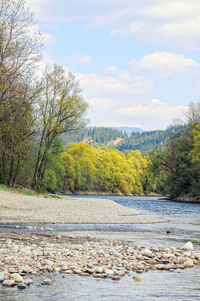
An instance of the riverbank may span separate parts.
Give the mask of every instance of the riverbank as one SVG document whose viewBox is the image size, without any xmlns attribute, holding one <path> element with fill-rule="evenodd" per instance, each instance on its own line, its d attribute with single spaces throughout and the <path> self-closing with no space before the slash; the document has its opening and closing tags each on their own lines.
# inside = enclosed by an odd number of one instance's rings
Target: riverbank
<svg viewBox="0 0 200 301">
<path fill-rule="evenodd" d="M 30 196 L 8 191 L 0 190 L 0 223 L 18 223 L 22 224 L 26 223 L 53 224 L 134 224 L 157 223 L 167 222 L 169 220 L 160 219 L 154 215 L 143 211 L 127 208 L 112 201 L 107 199 L 99 199 L 92 198 L 88 199 L 82 198 L 75 198 L 67 196 L 63 196 L 59 199 L 51 198 L 52 197 L 47 198 L 40 196 Z"/>
<path fill-rule="evenodd" d="M 153 193 L 154 192 L 147 194 L 131 194 L 115 193 L 100 192 L 94 191 L 79 191 L 72 193 L 73 192 L 68 192 L 64 194 L 70 196 L 82 195 L 85 196 L 85 195 L 94 196 L 98 195 L 99 196 L 131 196 L 129 197 L 134 196 L 149 196 L 162 197 L 162 195 L 161 194 Z"/>
<path fill-rule="evenodd" d="M 194 197 L 186 195 L 182 195 L 184 196 L 180 196 L 176 198 L 172 199 L 172 201 L 181 202 L 196 203 L 200 203 L 200 196 L 196 196 Z"/>
</svg>

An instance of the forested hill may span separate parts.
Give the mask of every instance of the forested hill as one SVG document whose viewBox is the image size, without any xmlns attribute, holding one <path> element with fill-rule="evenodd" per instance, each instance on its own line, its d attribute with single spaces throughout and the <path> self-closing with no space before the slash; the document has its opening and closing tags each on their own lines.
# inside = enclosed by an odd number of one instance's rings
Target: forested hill
<svg viewBox="0 0 200 301">
<path fill-rule="evenodd" d="M 166 141 L 166 140 L 169 136 L 172 129 L 173 128 L 169 128 L 165 130 L 146 131 L 141 133 L 135 132 L 132 133 L 130 137 L 123 139 L 117 146 L 117 148 L 121 151 L 130 150 L 139 150 L 142 152 L 152 150 L 156 147 L 160 148 L 158 149 L 163 149 L 165 145 Z"/>
<path fill-rule="evenodd" d="M 121 151 L 129 150 L 130 149 L 135 150 L 139 150 L 142 152 L 151 150 L 157 147 L 162 150 L 168 137 L 172 129 L 171 127 L 165 130 L 145 131 L 143 132 L 141 129 L 140 133 L 137 129 L 134 133 L 134 131 L 128 133 L 123 130 L 120 130 L 116 128 L 96 127 L 86 127 L 75 134 L 68 136 L 63 136 L 62 138 L 64 146 L 70 142 L 85 142 L 92 145 L 95 143 L 102 144 L 117 148 Z"/>
</svg>

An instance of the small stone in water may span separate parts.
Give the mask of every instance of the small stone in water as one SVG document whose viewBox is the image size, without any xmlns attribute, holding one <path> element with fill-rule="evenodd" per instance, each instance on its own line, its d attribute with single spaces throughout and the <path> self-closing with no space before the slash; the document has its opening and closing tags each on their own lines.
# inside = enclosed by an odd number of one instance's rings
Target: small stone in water
<svg viewBox="0 0 200 301">
<path fill-rule="evenodd" d="M 96 239 L 96 236 L 91 234 L 88 234 L 87 237 L 87 239 L 92 240 Z"/>
<path fill-rule="evenodd" d="M 113 280 L 121 280 L 121 277 L 116 275 L 117 276 L 113 276 L 112 279 Z"/>
<path fill-rule="evenodd" d="M 141 282 L 142 279 L 139 277 L 135 277 L 134 275 L 133 279 L 138 282 Z"/>
<path fill-rule="evenodd" d="M 24 280 L 24 284 L 25 284 L 29 286 L 32 284 L 33 284 L 33 280 L 31 279 L 26 279 Z"/>
<path fill-rule="evenodd" d="M 47 278 L 43 280 L 42 285 L 51 285 L 52 284 L 52 280 L 48 278 Z"/>
<path fill-rule="evenodd" d="M 22 290 L 27 288 L 25 284 L 22 283 L 18 285 L 17 288 Z"/>
<path fill-rule="evenodd" d="M 190 242 L 190 241 L 186 243 L 183 247 L 184 249 L 189 250 L 194 250 L 194 248 L 192 242 Z"/>
</svg>

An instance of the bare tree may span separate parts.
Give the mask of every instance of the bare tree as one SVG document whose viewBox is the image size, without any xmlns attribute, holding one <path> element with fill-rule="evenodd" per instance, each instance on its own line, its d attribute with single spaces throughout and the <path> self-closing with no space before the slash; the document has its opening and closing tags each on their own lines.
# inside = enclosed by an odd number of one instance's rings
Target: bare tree
<svg viewBox="0 0 200 301">
<path fill-rule="evenodd" d="M 33 81 L 34 67 L 37 62 L 41 58 L 40 51 L 42 45 L 40 32 L 32 33 L 31 35 L 30 31 L 34 24 L 33 19 L 33 15 L 26 6 L 24 0 L 0 0 L 0 103 L 5 102 L 12 101 L 13 98 L 21 99 L 20 93 L 17 93 L 18 89 L 21 89 L 21 82 L 29 82 Z M 34 97 L 35 90 L 33 95 L 29 95 L 31 102 Z M 23 105 L 22 101 L 18 101 L 18 106 Z"/>
</svg>

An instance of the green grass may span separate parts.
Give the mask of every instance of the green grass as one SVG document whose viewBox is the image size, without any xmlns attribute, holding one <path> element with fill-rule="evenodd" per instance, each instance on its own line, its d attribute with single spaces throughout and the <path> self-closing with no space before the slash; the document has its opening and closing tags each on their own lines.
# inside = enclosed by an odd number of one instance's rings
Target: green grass
<svg viewBox="0 0 200 301">
<path fill-rule="evenodd" d="M 30 190 L 22 188 L 15 188 L 9 187 L 3 184 L 0 184 L 0 189 L 8 191 L 20 193 L 25 195 L 36 196 L 42 196 L 46 198 L 54 198 L 61 199 L 61 197 L 57 195 L 52 195 L 45 193 L 38 193 L 32 190 Z"/>
</svg>

